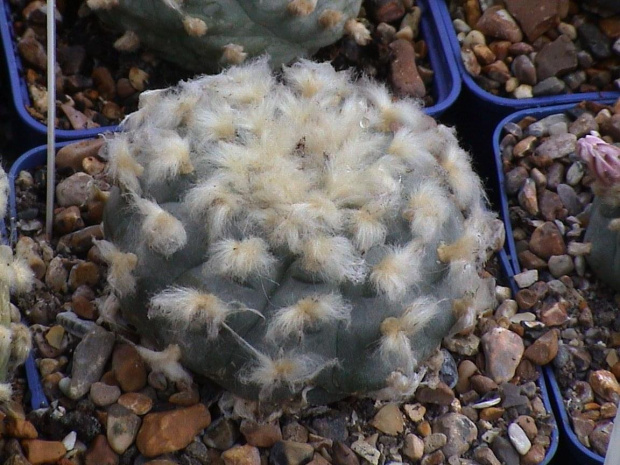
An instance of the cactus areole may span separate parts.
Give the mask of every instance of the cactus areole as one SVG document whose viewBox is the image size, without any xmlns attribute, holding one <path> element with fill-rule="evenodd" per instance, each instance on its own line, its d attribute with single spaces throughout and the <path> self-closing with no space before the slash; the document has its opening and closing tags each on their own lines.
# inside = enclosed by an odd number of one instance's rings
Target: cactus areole
<svg viewBox="0 0 620 465">
<path fill-rule="evenodd" d="M 413 100 L 394 101 L 384 87 L 368 81 L 353 82 L 347 72 L 336 72 L 330 65 L 303 61 L 284 69 L 281 80 L 273 77 L 264 59 L 170 88 L 141 95 L 141 108 L 124 122 L 123 131 L 108 139 L 102 154 L 109 158 L 108 171 L 118 187 L 108 201 L 104 218 L 105 240 L 98 244 L 109 265 L 108 281 L 119 299 L 124 317 L 160 348 L 179 345 L 183 364 L 245 398 L 282 400 L 302 393 L 312 403 L 325 403 L 353 394 L 392 397 L 413 393 L 423 375 L 423 363 L 450 332 L 473 323 L 474 317 L 494 304 L 494 279 L 479 277 L 480 265 L 504 237 L 497 233 L 495 215 L 487 210 L 481 183 L 451 130 L 425 115 Z"/>
<path fill-rule="evenodd" d="M 121 51 L 133 51 L 143 44 L 157 52 L 164 58 L 185 68 L 201 72 L 215 72 L 223 67 L 240 63 L 247 58 L 265 54 L 269 55 L 272 66 L 279 66 L 290 62 L 299 57 L 309 56 L 322 47 L 336 42 L 359 13 L 361 0 L 219 0 L 215 1 L 197 0 L 161 0 L 145 3 L 141 0 L 88 0 L 89 7 L 95 11 L 105 24 L 123 33 L 114 46 Z"/>
</svg>

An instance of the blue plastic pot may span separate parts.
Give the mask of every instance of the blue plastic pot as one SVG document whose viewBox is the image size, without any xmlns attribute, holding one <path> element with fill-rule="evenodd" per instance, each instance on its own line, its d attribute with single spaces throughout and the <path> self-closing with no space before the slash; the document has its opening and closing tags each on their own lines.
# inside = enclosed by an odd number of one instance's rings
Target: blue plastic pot
<svg viewBox="0 0 620 465">
<path fill-rule="evenodd" d="M 45 163 L 46 153 L 45 147 L 42 147 L 40 156 L 35 150 L 29 151 L 20 157 L 13 165 L 8 174 L 10 191 L 9 196 L 10 234 L 10 243 L 14 244 L 16 240 L 17 236 L 15 228 L 16 210 L 15 180 L 20 171 L 31 169 Z M 28 388 L 30 395 L 30 404 L 32 409 L 47 408 L 49 405 L 45 395 L 41 384 L 39 372 L 36 366 L 32 353 L 31 353 L 26 360 L 24 364 Z M 3 233 L 6 228 L 3 221 L 2 227 Z"/>
<path fill-rule="evenodd" d="M 450 52 L 457 64 L 461 80 L 465 83 L 465 87 L 470 95 L 476 107 L 486 114 L 501 118 L 513 112 L 523 109 L 565 104 L 576 104 L 583 100 L 596 100 L 620 97 L 620 91 L 608 92 L 595 92 L 566 94 L 550 96 L 536 97 L 525 99 L 516 99 L 496 96 L 486 91 L 480 87 L 466 70 L 462 61 L 460 47 L 445 0 L 436 2 L 436 15 L 441 16 L 445 25 Z"/>
<path fill-rule="evenodd" d="M 493 144 L 497 177 L 499 181 L 499 191 L 501 202 L 500 207 L 506 231 L 507 264 L 512 267 L 513 273 L 517 274 L 521 271 L 509 215 L 508 199 L 505 193 L 505 178 L 502 167 L 501 151 L 499 145 L 502 138 L 503 126 L 510 122 L 516 123 L 528 115 L 540 119 L 553 114 L 562 113 L 574 107 L 576 104 L 565 104 L 542 108 L 523 110 L 514 113 L 504 118 L 497 126 L 493 135 Z M 571 456 L 577 459 L 577 463 L 585 465 L 603 465 L 604 457 L 597 454 L 586 447 L 579 441 L 572 428 L 553 369 L 547 365 L 544 369 L 544 374 L 551 392 L 551 399 L 556 416 L 560 419 L 560 427 L 567 444 Z M 605 104 L 612 104 L 616 99 L 606 100 L 596 101 Z"/>
<path fill-rule="evenodd" d="M 448 53 L 449 45 L 446 35 L 444 22 L 437 12 L 432 0 L 420 0 L 419 4 L 422 9 L 421 34 L 428 42 L 430 64 L 435 73 L 433 94 L 436 104 L 426 109 L 426 113 L 434 117 L 438 117 L 455 102 L 460 92 L 461 82 L 458 69 L 452 54 Z M 8 73 L 14 106 L 25 130 L 32 134 L 30 147 L 40 144 L 45 143 L 46 126 L 34 118 L 26 111 L 26 107 L 31 105 L 26 83 L 23 77 L 24 69 L 20 58 L 17 52 L 16 38 L 12 25 L 10 7 L 7 0 L 0 0 L 0 33 L 8 67 Z M 79 130 L 56 130 L 56 136 L 59 141 L 80 139 L 94 136 L 102 132 L 115 131 L 116 125 L 98 128 Z"/>
</svg>

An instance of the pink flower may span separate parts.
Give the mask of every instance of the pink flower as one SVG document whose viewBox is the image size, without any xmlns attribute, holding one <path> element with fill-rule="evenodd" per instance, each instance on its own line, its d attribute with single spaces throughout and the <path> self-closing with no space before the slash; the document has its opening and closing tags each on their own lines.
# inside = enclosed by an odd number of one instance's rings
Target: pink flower
<svg viewBox="0 0 620 465">
<path fill-rule="evenodd" d="M 577 155 L 581 157 L 588 165 L 591 171 L 604 186 L 610 186 L 620 182 L 620 147 L 609 144 L 599 137 L 588 135 L 577 142 Z"/>
</svg>

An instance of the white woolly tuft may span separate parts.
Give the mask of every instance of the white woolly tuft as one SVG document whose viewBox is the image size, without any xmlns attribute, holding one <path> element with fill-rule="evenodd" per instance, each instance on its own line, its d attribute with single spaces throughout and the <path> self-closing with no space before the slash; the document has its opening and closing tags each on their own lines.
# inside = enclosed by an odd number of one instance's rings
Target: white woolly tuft
<svg viewBox="0 0 620 465">
<path fill-rule="evenodd" d="M 359 283 L 364 281 L 366 273 L 366 268 L 364 260 L 359 256 L 351 242 L 346 238 L 341 236 L 329 237 L 324 236 L 305 240 L 302 245 L 301 252 L 301 266 L 306 270 L 312 273 L 316 273 L 328 281 L 337 282 L 348 280 L 354 283 Z"/>
<path fill-rule="evenodd" d="M 7 404 L 11 401 L 13 393 L 12 387 L 10 383 L 0 383 L 0 404 Z"/>
<path fill-rule="evenodd" d="M 405 247 L 394 248 L 376 265 L 372 269 L 370 276 L 370 280 L 378 292 L 385 294 L 388 299 L 392 300 L 396 300 L 404 296 L 409 290 L 419 282 L 422 277 L 420 268 L 421 258 L 423 255 L 421 246 L 416 243 L 412 243 Z"/>
<path fill-rule="evenodd" d="M 134 52 L 138 50 L 140 46 L 140 40 L 138 35 L 133 31 L 128 30 L 120 37 L 114 42 L 113 47 L 120 52 L 129 53 Z"/>
<path fill-rule="evenodd" d="M 0 167 L 0 218 L 6 218 L 9 194 L 10 189 L 9 184 L 8 177 L 5 171 Z"/>
<path fill-rule="evenodd" d="M 454 194 L 454 200 L 462 210 L 470 209 L 481 201 L 481 192 L 482 194 L 481 182 L 479 178 L 472 169 L 468 154 L 463 149 L 458 146 L 458 142 L 454 141 L 445 147 L 440 163 L 445 170 L 448 176 L 449 182 Z"/>
<path fill-rule="evenodd" d="M 184 247 L 187 243 L 187 234 L 181 221 L 162 208 L 155 202 L 135 196 L 134 195 L 133 200 L 140 213 L 144 216 L 141 228 L 141 232 L 148 247 L 156 252 L 168 257 Z"/>
<path fill-rule="evenodd" d="M 287 6 L 287 11 L 293 15 L 298 16 L 306 16 L 312 13 L 315 9 L 317 4 L 317 0 L 291 0 Z"/>
<path fill-rule="evenodd" d="M 407 375 L 397 371 L 391 372 L 386 381 L 386 387 L 369 395 L 376 400 L 393 401 L 409 399 L 413 396 L 418 388 L 427 372 L 427 368 L 423 366 L 420 366 L 413 372 Z"/>
<path fill-rule="evenodd" d="M 360 252 L 365 252 L 374 246 L 384 244 L 387 234 L 387 225 L 382 221 L 386 211 L 378 205 L 370 204 L 358 210 L 349 210 L 347 217 L 347 228 L 353 238 L 355 245 Z"/>
<path fill-rule="evenodd" d="M 449 218 L 451 201 L 446 194 L 448 193 L 434 180 L 428 180 L 422 182 L 416 186 L 411 194 L 406 208 L 402 215 L 410 222 L 412 233 L 426 243 L 433 241 L 445 223 Z"/>
<path fill-rule="evenodd" d="M 11 349 L 11 363 L 16 366 L 23 364 L 29 355 L 32 345 L 32 337 L 28 327 L 20 323 L 11 323 L 10 328 L 12 334 Z"/>
<path fill-rule="evenodd" d="M 111 288 L 121 297 L 135 293 L 136 281 L 132 273 L 138 262 L 138 257 L 132 253 L 125 253 L 121 251 L 112 243 L 104 240 L 94 240 L 93 242 L 98 248 L 102 256 L 109 266 L 107 280 Z"/>
<path fill-rule="evenodd" d="M 345 22 L 344 30 L 345 34 L 351 36 L 358 45 L 365 46 L 370 42 L 372 38 L 370 32 L 366 26 L 362 23 L 353 18 L 351 18 Z"/>
<path fill-rule="evenodd" d="M 202 19 L 194 17 L 188 16 L 183 17 L 183 25 L 185 30 L 189 36 L 194 37 L 199 37 L 203 36 L 208 32 L 208 28 L 206 24 Z"/>
<path fill-rule="evenodd" d="M 188 140 L 181 137 L 174 131 L 168 130 L 160 130 L 155 134 L 151 135 L 151 139 L 149 143 L 152 159 L 148 166 L 147 176 L 148 182 L 161 182 L 173 179 L 180 175 L 186 175 L 191 173 L 195 170 L 190 157 L 190 145 Z"/>
<path fill-rule="evenodd" d="M 35 276 L 33 271 L 28 264 L 27 260 L 23 258 L 15 257 L 10 267 L 11 269 L 11 291 L 15 293 L 22 294 L 29 292 L 32 288 L 35 280 Z"/>
<path fill-rule="evenodd" d="M 191 118 L 189 125 L 189 129 L 192 135 L 203 144 L 212 141 L 224 140 L 229 141 L 234 139 L 236 135 L 236 121 L 239 116 L 237 111 L 233 110 L 223 99 L 218 104 L 212 107 L 200 107 L 195 110 Z"/>
<path fill-rule="evenodd" d="M 441 243 L 437 249 L 438 258 L 441 262 L 450 264 L 454 263 L 458 264 L 463 262 L 468 263 L 475 263 L 478 251 L 478 242 L 476 236 L 470 231 L 466 230 L 462 236 L 454 242 L 450 244 Z"/>
<path fill-rule="evenodd" d="M 225 63 L 232 65 L 238 65 L 244 62 L 247 57 L 247 53 L 244 51 L 244 47 L 241 45 L 231 43 L 222 47 L 222 58 Z"/>
<path fill-rule="evenodd" d="M 349 79 L 348 73 L 337 73 L 329 63 L 318 63 L 307 60 L 302 60 L 289 67 L 284 67 L 284 75 L 286 82 L 294 88 L 303 98 L 310 98 L 322 94 L 326 95 L 339 92 L 346 93 L 346 89 Z"/>
<path fill-rule="evenodd" d="M 135 346 L 142 358 L 150 367 L 153 372 L 161 372 L 170 381 L 187 386 L 192 385 L 192 377 L 190 373 L 185 370 L 179 362 L 181 359 L 181 349 L 177 344 L 171 344 L 163 351 L 159 352 L 151 350 L 141 346 Z"/>
<path fill-rule="evenodd" d="M 269 246 L 262 238 L 256 237 L 252 237 L 239 241 L 231 239 L 224 239 L 214 243 L 210 248 L 208 253 L 209 259 L 206 266 L 215 270 L 218 274 L 242 280 L 246 280 L 250 275 L 270 276 L 272 273 L 277 260 L 269 251 Z"/>
<path fill-rule="evenodd" d="M 187 209 L 194 218 L 206 218 L 207 222 L 207 229 L 212 239 L 218 238 L 224 235 L 227 231 L 236 215 L 239 213 L 243 204 L 240 196 L 234 193 L 222 182 L 216 179 L 212 179 L 201 183 L 189 190 L 185 198 L 185 204 Z"/>
<path fill-rule="evenodd" d="M 226 303 L 213 294 L 205 293 L 195 289 L 179 287 L 171 287 L 151 297 L 148 318 L 164 318 L 175 328 L 179 330 L 186 330 L 191 326 L 197 325 L 206 326 L 209 339 L 213 339 L 217 336 L 222 325 L 226 319 L 233 311 Z"/>
<path fill-rule="evenodd" d="M 403 128 L 396 131 L 387 149 L 387 154 L 390 155 L 408 168 L 413 170 L 422 175 L 432 175 L 438 167 L 436 159 L 428 149 L 426 145 L 426 138 L 418 134 L 413 133 L 409 128 Z"/>
<path fill-rule="evenodd" d="M 426 297 L 422 297 L 417 299 L 408 306 L 401 317 L 389 317 L 383 320 L 380 328 L 382 336 L 379 349 L 381 358 L 387 363 L 394 360 L 401 364 L 401 369 L 408 374 L 413 372 L 418 362 L 414 356 L 411 347 L 411 342 L 410 338 L 415 335 L 418 331 L 428 324 L 436 314 L 437 308 L 437 303 Z"/>
<path fill-rule="evenodd" d="M 266 335 L 267 338 L 273 340 L 282 339 L 292 336 L 303 337 L 303 333 L 306 328 L 321 324 L 334 324 L 339 321 L 343 321 L 348 325 L 350 321 L 351 306 L 345 301 L 340 294 L 330 293 L 332 294 L 315 295 L 301 299 L 294 305 L 277 310 L 270 323 Z"/>
<path fill-rule="evenodd" d="M 296 392 L 313 379 L 324 369 L 338 365 L 336 360 L 325 360 L 315 355 L 294 352 L 286 355 L 280 354 L 275 360 L 261 353 L 255 353 L 256 361 L 244 370 L 239 376 L 241 383 L 255 384 L 261 387 L 259 398 L 268 400 L 274 389 L 283 386 L 287 387 L 291 392 Z"/>
<path fill-rule="evenodd" d="M 115 180 L 124 188 L 129 191 L 139 194 L 141 190 L 139 178 L 143 174 L 144 170 L 143 166 L 138 163 L 132 154 L 128 140 L 126 135 L 121 134 L 117 134 L 107 140 L 107 146 L 108 160 L 107 171 L 111 178 Z"/>
</svg>

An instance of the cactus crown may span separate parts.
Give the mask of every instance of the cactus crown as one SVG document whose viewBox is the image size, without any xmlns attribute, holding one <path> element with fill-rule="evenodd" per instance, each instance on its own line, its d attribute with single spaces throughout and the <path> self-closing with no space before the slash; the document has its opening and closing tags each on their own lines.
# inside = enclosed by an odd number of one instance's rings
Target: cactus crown
<svg viewBox="0 0 620 465">
<path fill-rule="evenodd" d="M 593 133 L 584 137 L 577 142 L 577 154 L 587 163 L 590 170 L 596 179 L 593 189 L 596 194 L 600 196 L 605 203 L 611 206 L 620 206 L 620 147 L 608 143 Z"/>
<path fill-rule="evenodd" d="M 132 271 L 137 287 L 118 286 L 129 281 L 114 277 L 112 285 L 125 301 L 124 314 L 141 327 L 149 326 L 162 343 L 179 343 L 187 365 L 239 390 L 249 385 L 261 396 L 297 392 L 310 384 L 341 393 L 364 392 L 384 387 L 390 378 L 404 384 L 394 373 L 411 376 L 458 319 L 491 306 L 492 293 L 477 272 L 490 247 L 493 214 L 487 211 L 481 183 L 451 131 L 427 117 L 413 100 L 394 101 L 383 86 L 367 81 L 353 83 L 348 72 L 336 72 L 330 65 L 303 61 L 284 69 L 281 80 L 273 77 L 264 58 L 217 75 L 186 82 L 173 89 L 142 94 L 141 109 L 127 118 L 120 133 L 109 139 L 105 149 L 111 174 L 124 194 L 111 201 L 104 220 L 108 242 L 103 246 L 113 270 Z M 379 381 L 344 378 L 336 387 L 330 373 L 348 373 L 348 363 L 383 364 Z M 218 370 L 194 359 L 186 334 L 195 334 L 198 342 L 226 353 Z M 135 270 L 118 265 L 134 254 L 138 258 Z M 421 350 L 414 339 L 423 339 Z"/>
</svg>

